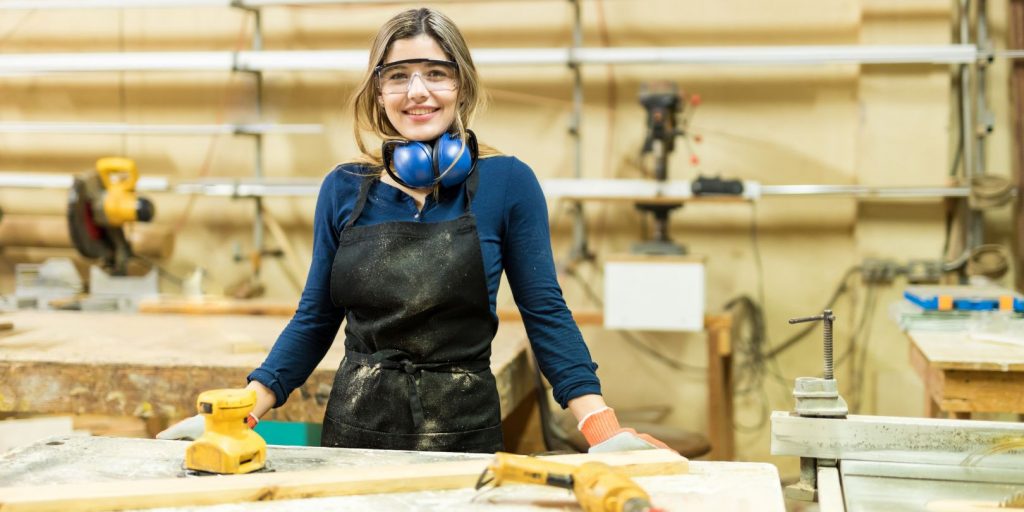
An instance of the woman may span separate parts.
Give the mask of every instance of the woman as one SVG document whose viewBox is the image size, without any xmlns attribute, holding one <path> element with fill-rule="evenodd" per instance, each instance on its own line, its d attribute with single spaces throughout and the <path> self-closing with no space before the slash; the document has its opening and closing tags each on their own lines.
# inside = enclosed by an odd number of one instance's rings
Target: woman
<svg viewBox="0 0 1024 512">
<path fill-rule="evenodd" d="M 506 273 L 542 371 L 552 384 L 555 399 L 574 413 L 591 446 L 604 443 L 600 449 L 651 444 L 664 447 L 660 442 L 620 426 L 602 398 L 594 364 L 561 294 L 553 264 L 545 199 L 533 171 L 514 157 L 504 156 L 477 141 L 467 127 L 483 100 L 472 59 L 462 35 L 449 18 L 429 8 L 401 12 L 382 27 L 374 40 L 367 74 L 354 97 L 356 142 L 363 156 L 359 162 L 340 165 L 325 178 L 315 211 L 313 260 L 298 309 L 263 364 L 250 374 L 248 388 L 257 391 L 257 403 L 250 424 L 271 408 L 283 405 L 292 390 L 304 383 L 332 343 L 343 318 L 347 318 L 344 359 L 336 375 L 323 425 L 323 446 L 409 450 L 491 452 L 502 450 L 501 416 L 494 378 L 489 369 L 490 345 L 497 328 L 495 301 L 502 270 Z M 383 150 L 370 150 L 362 137 L 366 131 L 385 141 Z M 161 437 L 178 437 L 175 426 Z"/>
</svg>

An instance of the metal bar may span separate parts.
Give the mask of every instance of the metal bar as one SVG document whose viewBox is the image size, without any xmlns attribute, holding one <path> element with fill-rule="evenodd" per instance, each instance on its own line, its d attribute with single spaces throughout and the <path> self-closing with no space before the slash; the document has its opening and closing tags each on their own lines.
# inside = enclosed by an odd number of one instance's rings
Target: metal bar
<svg viewBox="0 0 1024 512">
<path fill-rule="evenodd" d="M 880 462 L 849 460 L 845 460 L 840 463 L 842 476 L 863 476 L 885 478 L 900 478 L 920 480 L 962 481 L 969 481 L 991 483 L 1014 484 L 1019 485 L 1024 484 L 1024 469 L 1019 468 L 1004 468 L 970 467 L 955 465 L 923 464 L 912 462 Z"/>
<path fill-rule="evenodd" d="M 944 187 L 939 186 L 929 187 L 915 187 L 911 186 L 903 187 L 895 186 L 891 187 L 856 185 L 760 185 L 760 196 L 845 196 L 891 198 L 933 198 L 956 197 L 969 197 L 970 187 L 958 187 L 954 186 Z"/>
<path fill-rule="evenodd" d="M 775 411 L 771 418 L 771 454 L 776 455 L 830 459 L 887 462 L 912 462 L 927 464 L 959 465 L 968 458 L 1010 439 L 1024 436 L 1024 424 L 985 421 L 850 415 L 846 419 L 812 418 L 800 417 L 788 412 Z M 1024 466 L 1024 456 L 1010 452 L 992 455 L 978 461 L 977 467 L 1006 468 L 1019 468 Z"/>
<path fill-rule="evenodd" d="M 819 467 L 817 471 L 818 498 L 819 508 L 819 512 L 846 512 L 843 490 L 840 481 L 839 470 L 835 467 Z"/>
<path fill-rule="evenodd" d="M 734 47 L 660 47 L 626 48 L 585 48 L 577 52 L 577 57 L 582 64 L 661 64 L 665 63 L 688 64 L 771 65 L 814 65 L 830 63 L 897 64 L 921 63 L 926 64 L 970 63 L 977 59 L 977 49 L 971 44 L 947 45 L 855 45 Z"/>
<path fill-rule="evenodd" d="M 991 123 L 991 113 L 988 108 L 987 95 L 987 60 L 979 59 L 976 64 L 976 89 L 975 93 L 976 101 L 977 122 L 972 126 L 976 139 L 976 170 L 978 174 L 985 174 L 987 165 L 986 150 L 986 141 L 992 127 Z M 977 0 L 976 25 L 976 44 L 982 54 L 990 54 L 991 42 L 988 36 L 987 9 L 987 0 Z"/>
<path fill-rule="evenodd" d="M 4 74 L 64 72 L 142 71 L 227 71 L 232 69 L 233 55 L 229 52 L 134 52 L 112 53 L 54 53 L 4 54 L 0 55 L 0 75 Z"/>
<path fill-rule="evenodd" d="M 661 198 L 674 201 L 694 198 L 689 181 L 677 180 L 656 183 L 649 180 L 605 179 L 544 179 L 541 183 L 548 199 L 570 197 L 582 200 L 628 200 Z M 967 194 L 966 187 L 868 187 L 817 185 L 775 185 L 761 187 L 762 194 L 744 196 L 738 199 L 752 200 L 764 196 L 819 196 L 823 195 L 898 198 L 926 198 L 959 197 Z M 194 182 L 182 182 L 174 185 L 174 192 L 220 196 L 297 196 L 316 195 L 320 181 L 297 178 L 286 180 L 257 180 L 213 179 Z M 72 174 L 67 173 L 0 172 L 0 187 L 45 189 L 70 187 Z M 745 191 L 752 191 L 758 188 L 757 182 L 744 182 Z M 160 178 L 165 185 L 151 190 L 170 190 L 166 178 Z"/>
<path fill-rule="evenodd" d="M 302 196 L 315 197 L 319 192 L 321 180 L 311 180 L 269 181 L 247 180 L 221 181 L 207 180 L 195 182 L 185 182 L 177 184 L 172 188 L 175 193 L 238 198 L 247 197 L 297 197 Z"/>
<path fill-rule="evenodd" d="M 264 249 L 264 205 L 262 201 L 262 196 L 254 196 L 253 248 L 251 261 L 253 269 L 253 277 L 258 280 L 261 272 Z M 253 158 L 253 177 L 260 181 L 264 176 L 264 162 L 263 139 L 262 135 L 257 134 L 254 139 Z M 263 71 L 254 71 L 253 76 L 254 82 L 254 105 L 256 119 L 262 118 L 263 109 Z M 259 52 L 263 50 L 262 20 L 262 10 L 252 10 L 254 26 L 253 33 L 252 48 L 253 52 Z"/>
<path fill-rule="evenodd" d="M 318 134 L 323 132 L 322 125 L 316 124 L 149 124 L 103 123 L 53 122 L 0 122 L 0 133 L 47 133 L 70 134 L 120 134 L 143 135 L 197 135 L 242 134 L 248 135 L 273 133 L 286 134 Z"/>
<path fill-rule="evenodd" d="M 931 46 L 822 46 L 760 47 L 646 47 L 624 48 L 578 48 L 482 49 L 473 51 L 474 61 L 479 65 L 664 64 L 743 65 L 811 65 L 833 63 L 904 64 L 908 63 L 949 64 L 972 62 L 979 56 L 973 45 L 935 45 Z M 315 51 L 195 52 L 56 53 L 0 54 L 0 75 L 60 72 L 123 71 L 226 71 L 235 70 L 260 71 L 344 71 L 365 70 L 368 52 L 361 50 L 321 50 Z"/>
<path fill-rule="evenodd" d="M 0 2 L 0 10 L 54 10 L 89 9 L 162 8 L 197 7 L 228 7 L 235 6 L 252 8 L 278 6 L 348 5 L 357 4 L 393 4 L 396 0 L 241 0 L 237 1 L 227 0 L 8 0 Z M 504 2 L 509 3 L 514 0 L 433 0 L 440 3 L 469 3 L 490 2 L 497 3 Z"/>
<path fill-rule="evenodd" d="M 73 174 L 65 173 L 52 173 L 2 172 L 0 176 L 0 188 L 39 189 L 69 189 L 73 182 Z M 148 177 L 140 177 L 136 184 L 136 189 L 140 191 L 170 191 L 169 180 L 165 177 Z"/>
<path fill-rule="evenodd" d="M 231 0 L 9 0 L 0 2 L 0 10 L 56 10 L 79 9 L 96 9 L 109 8 L 114 9 L 137 8 L 147 8 L 198 7 L 227 7 L 231 5 Z"/>
</svg>

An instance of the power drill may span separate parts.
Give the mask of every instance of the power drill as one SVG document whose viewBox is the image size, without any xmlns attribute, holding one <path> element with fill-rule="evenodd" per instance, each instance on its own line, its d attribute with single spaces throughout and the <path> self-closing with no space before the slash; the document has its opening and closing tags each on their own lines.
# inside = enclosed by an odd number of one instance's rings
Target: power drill
<svg viewBox="0 0 1024 512">
<path fill-rule="evenodd" d="M 589 462 L 576 466 L 547 461 L 539 458 L 498 452 L 493 463 L 485 469 L 477 484 L 477 490 L 492 482 L 497 487 L 506 482 L 515 482 L 554 486 L 572 490 L 582 509 L 586 512 L 657 512 L 661 510 L 651 506 L 649 495 L 631 479 L 608 465 L 600 462 Z M 488 474 L 493 478 L 487 479 Z"/>
</svg>

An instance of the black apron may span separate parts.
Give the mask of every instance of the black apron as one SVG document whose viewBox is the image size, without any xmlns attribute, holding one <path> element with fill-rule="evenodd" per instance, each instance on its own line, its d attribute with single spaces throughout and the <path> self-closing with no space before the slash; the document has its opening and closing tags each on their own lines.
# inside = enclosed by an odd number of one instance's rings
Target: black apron
<svg viewBox="0 0 1024 512">
<path fill-rule="evenodd" d="M 454 220 L 436 223 L 393 222 L 364 226 L 354 226 L 365 205 L 370 187 L 378 178 L 364 179 L 350 219 L 341 232 L 331 274 L 331 297 L 336 306 L 346 307 L 345 356 L 336 375 L 326 410 L 321 445 L 335 447 L 492 453 L 503 449 L 499 397 L 489 365 L 491 345 L 498 323 L 491 311 L 475 218 L 469 210 L 479 175 L 474 171 L 465 182 L 466 212 Z"/>
</svg>

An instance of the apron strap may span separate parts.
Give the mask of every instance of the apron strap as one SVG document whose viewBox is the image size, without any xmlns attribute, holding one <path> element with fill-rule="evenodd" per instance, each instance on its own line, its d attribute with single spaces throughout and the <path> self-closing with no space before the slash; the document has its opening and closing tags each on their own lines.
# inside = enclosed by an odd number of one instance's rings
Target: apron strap
<svg viewBox="0 0 1024 512">
<path fill-rule="evenodd" d="M 346 229 L 352 226 L 360 216 L 365 206 L 368 196 L 368 192 L 374 181 L 379 178 L 376 176 L 368 176 L 361 182 L 358 197 L 348 220 L 343 229 Z M 466 212 L 470 211 L 473 198 L 474 198 L 479 180 L 477 171 L 474 163 L 474 169 L 466 179 L 464 190 L 466 198 L 466 204 L 465 208 Z"/>
<path fill-rule="evenodd" d="M 361 181 L 358 197 L 348 221 L 345 225 L 343 229 L 346 229 L 352 226 L 362 213 L 367 200 L 369 188 L 370 188 L 374 181 L 378 179 L 376 176 L 368 176 Z"/>
<path fill-rule="evenodd" d="M 425 420 L 422 404 L 418 394 L 416 383 L 416 376 L 422 371 L 454 373 L 476 373 L 489 369 L 489 361 L 476 361 L 429 363 L 413 363 L 410 355 L 400 350 L 388 349 L 369 354 L 354 352 L 347 352 L 345 358 L 359 365 L 374 368 L 379 368 L 387 370 L 400 370 L 405 374 L 408 385 L 410 400 L 410 408 L 415 428 L 419 428 Z"/>
<path fill-rule="evenodd" d="M 465 212 L 470 212 L 473 199 L 475 195 L 479 179 L 479 172 L 476 168 L 476 164 L 474 162 L 474 169 L 466 179 L 464 190 L 466 198 Z"/>
</svg>

